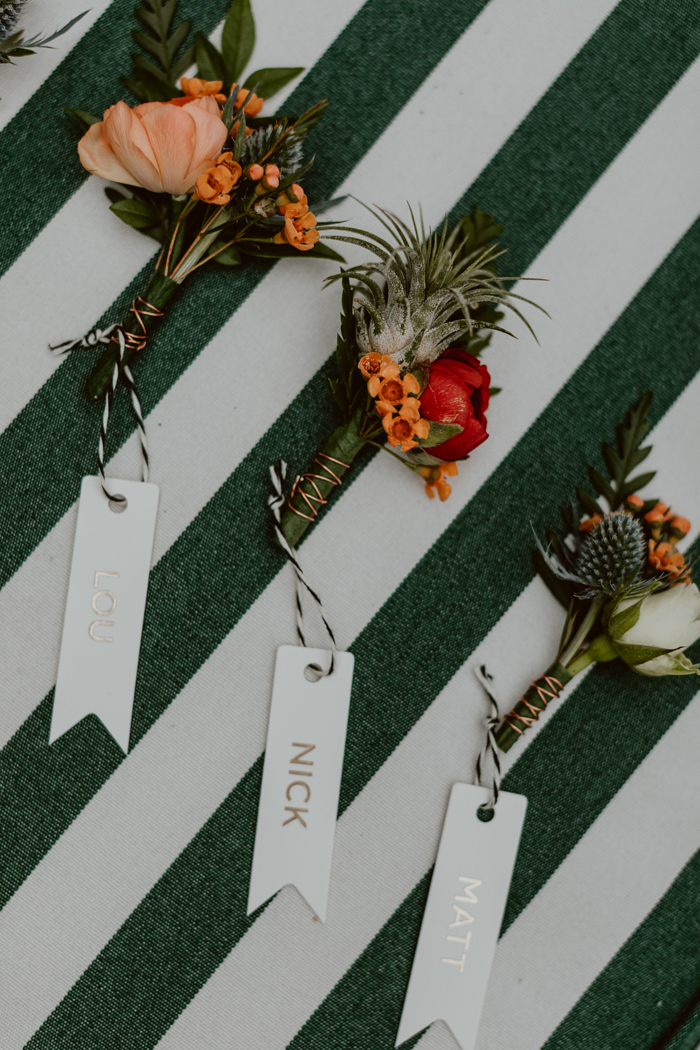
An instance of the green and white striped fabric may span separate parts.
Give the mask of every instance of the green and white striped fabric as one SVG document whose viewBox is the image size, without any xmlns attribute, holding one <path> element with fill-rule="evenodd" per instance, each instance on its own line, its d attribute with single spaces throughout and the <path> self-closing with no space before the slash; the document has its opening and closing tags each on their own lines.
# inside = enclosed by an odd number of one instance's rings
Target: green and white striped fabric
<svg viewBox="0 0 700 1050">
<path fill-rule="evenodd" d="M 267 466 L 282 455 L 294 470 L 304 470 L 334 423 L 329 384 L 339 305 L 337 292 L 322 290 L 325 262 L 296 259 L 233 274 L 213 267 L 192 279 L 136 366 L 161 500 L 128 757 L 91 716 L 49 748 L 47 741 L 80 478 L 95 469 L 100 410 L 81 393 L 94 358 L 82 351 L 60 364 L 45 346 L 117 319 L 153 264 L 152 244 L 108 213 L 101 184 L 79 166 L 67 105 L 98 111 L 118 97 L 129 50 L 133 0 L 93 0 L 91 11 L 59 46 L 0 73 L 2 380 L 0 387 L 0 857 L 0 1048 L 42 1050 L 388 1050 L 392 1047 L 450 785 L 471 778 L 487 708 L 472 668 L 485 661 L 506 705 L 547 665 L 558 640 L 562 614 L 532 570 L 530 522 L 542 534 L 630 403 L 653 386 L 654 493 L 700 523 L 700 316 L 696 284 L 700 267 L 700 10 L 688 0 L 400 0 L 259 0 L 253 66 L 305 64 L 308 73 L 285 93 L 293 110 L 327 96 L 332 104 L 312 137 L 317 163 L 303 183 L 311 201 L 345 192 L 395 208 L 420 200 L 431 224 L 477 205 L 503 222 L 508 272 L 550 278 L 534 294 L 553 317 L 536 321 L 540 341 L 495 339 L 486 359 L 502 391 L 489 412 L 490 439 L 461 469 L 447 503 L 428 502 L 414 477 L 383 455 L 366 456 L 309 534 L 300 554 L 343 647 L 355 653 L 356 667 L 327 922 L 323 927 L 289 886 L 248 919 L 245 910 L 276 646 L 294 642 L 293 575 L 270 542 Z M 657 1050 L 700 988 L 700 763 L 700 698 L 695 677 L 649 680 L 609 667 L 580 676 L 506 760 L 505 788 L 528 794 L 529 810 L 479 1036 L 478 1050 Z M 138 446 L 123 395 L 110 425 L 111 474 L 138 477 Z M 76 0 L 32 0 L 33 19 L 47 30 L 76 13 Z M 215 35 L 227 0 L 181 0 L 181 10 Z M 406 1046 L 453 1050 L 452 1035 L 438 1023 Z M 348 201 L 334 215 L 366 221 Z"/>
</svg>

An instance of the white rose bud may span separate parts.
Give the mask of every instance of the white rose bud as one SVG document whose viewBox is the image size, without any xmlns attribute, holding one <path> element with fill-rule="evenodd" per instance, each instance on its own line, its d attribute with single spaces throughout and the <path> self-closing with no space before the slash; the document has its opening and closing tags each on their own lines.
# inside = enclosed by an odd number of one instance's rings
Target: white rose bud
<svg viewBox="0 0 700 1050">
<path fill-rule="evenodd" d="M 627 599 L 619 603 L 607 629 L 613 646 L 620 656 L 638 673 L 653 676 L 688 674 L 700 674 L 700 665 L 693 665 L 682 652 L 700 637 L 700 592 L 695 584 L 677 586 L 652 594 L 641 600 Z"/>
</svg>

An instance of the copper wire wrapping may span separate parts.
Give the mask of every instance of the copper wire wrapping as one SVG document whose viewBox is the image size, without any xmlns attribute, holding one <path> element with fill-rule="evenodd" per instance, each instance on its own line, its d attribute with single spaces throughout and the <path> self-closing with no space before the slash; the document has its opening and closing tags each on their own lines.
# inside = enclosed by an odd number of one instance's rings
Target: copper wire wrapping
<svg viewBox="0 0 700 1050">
<path fill-rule="evenodd" d="M 543 676 L 543 678 L 533 681 L 529 687 L 535 689 L 542 703 L 542 707 L 537 708 L 526 699 L 523 693 L 518 703 L 523 705 L 532 713 L 532 717 L 524 714 L 518 714 L 514 708 L 504 717 L 504 721 L 521 736 L 537 719 L 539 715 L 546 707 L 549 701 L 557 698 L 563 686 L 558 679 L 548 676 Z M 510 720 L 517 719 L 525 725 L 525 729 L 521 729 Z M 551 692 L 546 691 L 545 687 L 537 683 L 545 681 Z"/>
<path fill-rule="evenodd" d="M 140 296 L 132 301 L 130 312 L 134 314 L 141 328 L 141 333 L 123 332 L 127 349 L 132 349 L 137 352 L 145 348 L 147 341 L 147 329 L 142 316 L 157 317 L 162 317 L 164 312 L 154 306 Z M 118 342 L 116 334 L 112 336 L 112 341 Z M 141 307 L 137 307 L 137 302 L 144 305 Z"/>
<path fill-rule="evenodd" d="M 348 469 L 350 465 L 323 453 L 319 453 L 315 460 L 321 469 L 327 472 L 327 474 L 315 474 L 310 472 L 296 478 L 291 493 L 288 503 L 289 508 L 297 515 L 309 521 L 313 521 L 318 515 L 318 510 L 312 503 L 322 505 L 328 502 L 322 496 L 316 480 L 320 480 L 329 483 L 334 486 L 342 485 L 342 479 L 326 464 L 320 461 L 324 459 Z M 298 491 L 311 512 L 311 516 L 303 513 L 293 506 L 293 500 Z M 315 491 L 316 495 L 311 492 L 306 492 L 301 486 L 304 481 L 308 481 Z"/>
</svg>

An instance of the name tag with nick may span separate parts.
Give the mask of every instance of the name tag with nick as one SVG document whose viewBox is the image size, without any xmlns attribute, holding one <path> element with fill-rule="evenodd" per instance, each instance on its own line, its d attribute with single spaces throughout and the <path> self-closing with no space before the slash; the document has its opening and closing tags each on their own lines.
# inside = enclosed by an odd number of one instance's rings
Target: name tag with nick
<svg viewBox="0 0 700 1050">
<path fill-rule="evenodd" d="M 299 646 L 280 646 L 277 655 L 248 901 L 248 915 L 286 884 L 294 885 L 321 921 L 325 921 L 354 663 L 353 654 L 336 652 L 334 671 L 329 675 L 320 675 L 319 671 L 330 666 L 330 651 Z"/>
<path fill-rule="evenodd" d="M 124 496 L 127 503 L 115 512 L 102 490 L 99 477 L 89 476 L 82 479 L 79 508 L 52 716 L 49 744 L 53 742 L 89 714 L 96 714 L 124 752 L 128 751 L 134 694 L 159 495 L 159 487 L 150 483 L 109 479 L 110 491 Z"/>
<path fill-rule="evenodd" d="M 491 798 L 491 791 L 484 787 L 459 783 L 453 785 L 396 1041 L 397 1047 L 435 1021 L 444 1020 L 462 1050 L 473 1050 L 496 946 L 505 909 L 527 805 L 525 796 L 500 791 L 492 819 L 483 822 L 476 811 Z"/>
</svg>

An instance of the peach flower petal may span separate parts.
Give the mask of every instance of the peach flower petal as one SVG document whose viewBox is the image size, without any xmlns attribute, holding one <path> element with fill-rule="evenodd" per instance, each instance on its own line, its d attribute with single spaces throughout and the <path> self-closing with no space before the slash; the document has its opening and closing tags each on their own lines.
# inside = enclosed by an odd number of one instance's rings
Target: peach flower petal
<svg viewBox="0 0 700 1050">
<path fill-rule="evenodd" d="M 90 126 L 78 144 L 79 157 L 82 165 L 88 172 L 102 178 L 112 181 L 130 185 L 139 185 L 138 181 L 123 165 L 114 152 L 104 131 L 104 122 L 99 122 Z"/>
<path fill-rule="evenodd" d="M 162 192 L 164 188 L 148 136 L 142 126 L 140 116 L 135 115 L 126 104 L 120 101 L 105 113 L 105 130 L 114 151 L 120 161 L 132 174 L 138 184 L 149 190 Z M 178 112 L 175 108 L 172 113 Z"/>
</svg>

